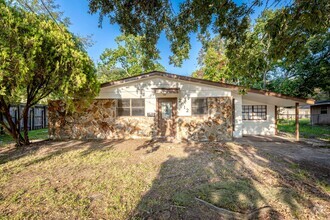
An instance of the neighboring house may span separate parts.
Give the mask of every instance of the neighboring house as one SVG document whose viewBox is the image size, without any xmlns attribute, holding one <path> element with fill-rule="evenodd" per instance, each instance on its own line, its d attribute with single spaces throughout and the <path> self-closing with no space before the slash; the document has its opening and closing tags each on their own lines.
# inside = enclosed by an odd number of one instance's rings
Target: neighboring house
<svg viewBox="0 0 330 220">
<path fill-rule="evenodd" d="M 54 139 L 71 138 L 85 139 L 102 138 L 112 139 L 127 138 L 148 138 L 165 137 L 179 140 L 212 141 L 230 140 L 234 137 L 238 138 L 244 135 L 276 135 L 276 118 L 277 106 L 293 106 L 297 104 L 314 104 L 313 100 L 291 97 L 275 93 L 252 89 L 245 95 L 238 94 L 240 87 L 229 84 L 221 83 L 161 72 L 156 71 L 108 83 L 102 84 L 100 92 L 88 109 L 78 105 L 75 113 L 66 113 L 65 104 L 60 101 L 49 101 L 49 127 L 50 137 Z"/>
<path fill-rule="evenodd" d="M 33 107 L 29 109 L 28 118 L 28 130 L 34 130 L 48 127 L 47 110 L 48 107 L 45 105 L 38 104 Z M 11 105 L 9 109 L 12 120 L 16 123 L 24 110 L 25 105 L 26 104 L 23 103 L 15 105 Z M 23 130 L 24 125 L 23 124 L 23 120 L 21 120 L 19 124 L 20 130 Z M 0 112 L 0 120 L 4 119 L 3 118 L 3 117 Z M 2 129 L 0 125 L 0 132 L 3 132 L 3 127 Z"/>
<path fill-rule="evenodd" d="M 316 124 L 323 125 L 330 125 L 330 100 L 326 100 L 328 101 L 319 101 L 315 102 L 315 104 L 310 106 L 311 114 L 311 123 L 312 125 Z"/>
<path fill-rule="evenodd" d="M 281 119 L 285 119 L 294 120 L 295 118 L 295 107 L 281 107 L 280 109 L 279 107 L 278 118 Z M 303 106 L 299 106 L 299 119 L 308 118 L 309 120 L 310 116 L 310 105 L 301 105 Z"/>
</svg>

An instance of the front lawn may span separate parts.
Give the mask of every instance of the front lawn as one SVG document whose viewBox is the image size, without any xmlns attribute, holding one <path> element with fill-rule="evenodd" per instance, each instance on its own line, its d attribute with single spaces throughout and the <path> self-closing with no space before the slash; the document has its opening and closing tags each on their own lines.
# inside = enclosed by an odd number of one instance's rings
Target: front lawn
<svg viewBox="0 0 330 220">
<path fill-rule="evenodd" d="M 229 214 L 238 218 L 283 219 L 306 219 L 311 218 L 326 219 L 330 210 L 329 183 L 319 181 L 311 174 L 294 163 L 286 161 L 282 157 L 268 154 L 252 146 L 231 142 L 226 143 L 182 144 L 151 142 L 145 140 L 91 141 L 72 141 L 48 141 L 38 142 L 23 150 L 15 150 L 11 147 L 0 148 L 0 219 L 146 219 L 150 217 L 154 219 L 218 219 Z"/>
<path fill-rule="evenodd" d="M 300 121 L 299 119 L 300 127 L 300 136 L 306 138 L 315 138 L 317 139 L 330 141 L 330 126 L 322 125 L 324 126 L 318 125 L 314 125 L 312 126 L 309 119 L 301 119 Z M 293 120 L 280 120 L 278 123 L 278 129 L 280 132 L 284 132 L 292 134 L 296 133 L 295 132 L 295 121 Z"/>
<path fill-rule="evenodd" d="M 44 140 L 48 139 L 48 130 L 46 127 L 45 129 L 41 129 L 29 131 L 29 139 L 32 140 Z M 10 135 L 6 134 L 0 134 L 0 147 L 14 142 L 13 138 Z"/>
</svg>

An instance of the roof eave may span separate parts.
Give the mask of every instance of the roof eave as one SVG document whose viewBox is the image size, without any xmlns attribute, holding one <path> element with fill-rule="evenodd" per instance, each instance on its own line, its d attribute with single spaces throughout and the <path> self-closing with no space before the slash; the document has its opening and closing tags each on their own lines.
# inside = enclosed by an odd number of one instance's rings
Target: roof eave
<svg viewBox="0 0 330 220">
<path fill-rule="evenodd" d="M 119 85 L 133 81 L 143 79 L 145 79 L 156 76 L 160 76 L 181 80 L 192 82 L 205 84 L 224 88 L 228 88 L 235 91 L 240 91 L 238 90 L 243 89 L 243 87 L 235 85 L 224 83 L 216 82 L 208 80 L 195 78 L 191 77 L 183 76 L 178 75 L 160 71 L 152 71 L 150 72 L 145 73 L 135 76 L 129 77 L 114 81 L 106 83 L 101 84 L 101 88 Z M 307 99 L 298 97 L 294 97 L 285 95 L 282 94 L 269 91 L 254 89 L 249 89 L 248 92 L 250 92 L 279 98 L 288 99 L 295 101 L 312 105 L 316 102 L 315 101 L 314 99 Z"/>
</svg>

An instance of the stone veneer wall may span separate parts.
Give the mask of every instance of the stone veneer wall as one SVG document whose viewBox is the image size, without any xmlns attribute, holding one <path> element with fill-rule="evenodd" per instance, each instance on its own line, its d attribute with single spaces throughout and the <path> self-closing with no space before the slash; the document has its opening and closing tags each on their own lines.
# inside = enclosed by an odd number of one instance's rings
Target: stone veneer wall
<svg viewBox="0 0 330 220">
<path fill-rule="evenodd" d="M 178 117 L 178 129 L 179 139 L 191 140 L 196 141 L 216 141 L 231 140 L 232 138 L 233 127 L 232 110 L 232 101 L 230 97 L 218 97 L 214 98 L 207 98 L 208 110 L 208 115 L 202 116 Z"/>
<path fill-rule="evenodd" d="M 64 139 L 68 138 L 79 139 L 114 139 L 137 138 L 151 138 L 156 136 L 156 117 L 116 117 L 116 100 L 94 100 L 88 108 L 77 105 L 76 112 L 72 113 L 65 110 L 65 104 L 60 101 L 51 101 L 48 108 L 49 114 L 49 130 L 50 138 L 55 139 Z M 218 97 L 214 98 L 208 98 L 208 115 L 203 116 L 177 117 L 177 138 L 180 140 L 203 141 L 219 141 L 232 139 L 232 101 L 230 97 Z"/>
<path fill-rule="evenodd" d="M 68 138 L 79 139 L 118 139 L 146 137 L 153 137 L 153 132 L 154 118 L 146 117 L 116 117 L 116 100 L 112 100 L 94 100 L 88 108 L 85 108 L 78 105 L 74 113 L 68 112 L 65 109 L 65 104 L 60 101 L 53 101 L 49 102 L 49 134 L 51 139 L 64 139 Z"/>
</svg>

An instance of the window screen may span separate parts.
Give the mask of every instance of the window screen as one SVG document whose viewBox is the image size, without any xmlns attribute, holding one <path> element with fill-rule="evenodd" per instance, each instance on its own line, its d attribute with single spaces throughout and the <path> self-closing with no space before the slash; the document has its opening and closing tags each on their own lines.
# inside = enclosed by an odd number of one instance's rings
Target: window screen
<svg viewBox="0 0 330 220">
<path fill-rule="evenodd" d="M 143 99 L 120 99 L 118 100 L 117 111 L 117 115 L 120 116 L 144 116 L 145 114 L 145 100 Z"/>
<path fill-rule="evenodd" d="M 131 99 L 131 105 L 132 109 L 131 114 L 133 116 L 144 116 L 145 114 L 145 100 L 143 99 Z"/>
<path fill-rule="evenodd" d="M 208 111 L 207 104 L 207 98 L 192 98 L 192 114 L 194 115 L 198 115 L 207 114 L 207 109 Z"/>
<path fill-rule="evenodd" d="M 267 118 L 267 106 L 265 105 L 243 105 L 242 108 L 242 114 L 243 120 L 266 120 Z"/>
</svg>

